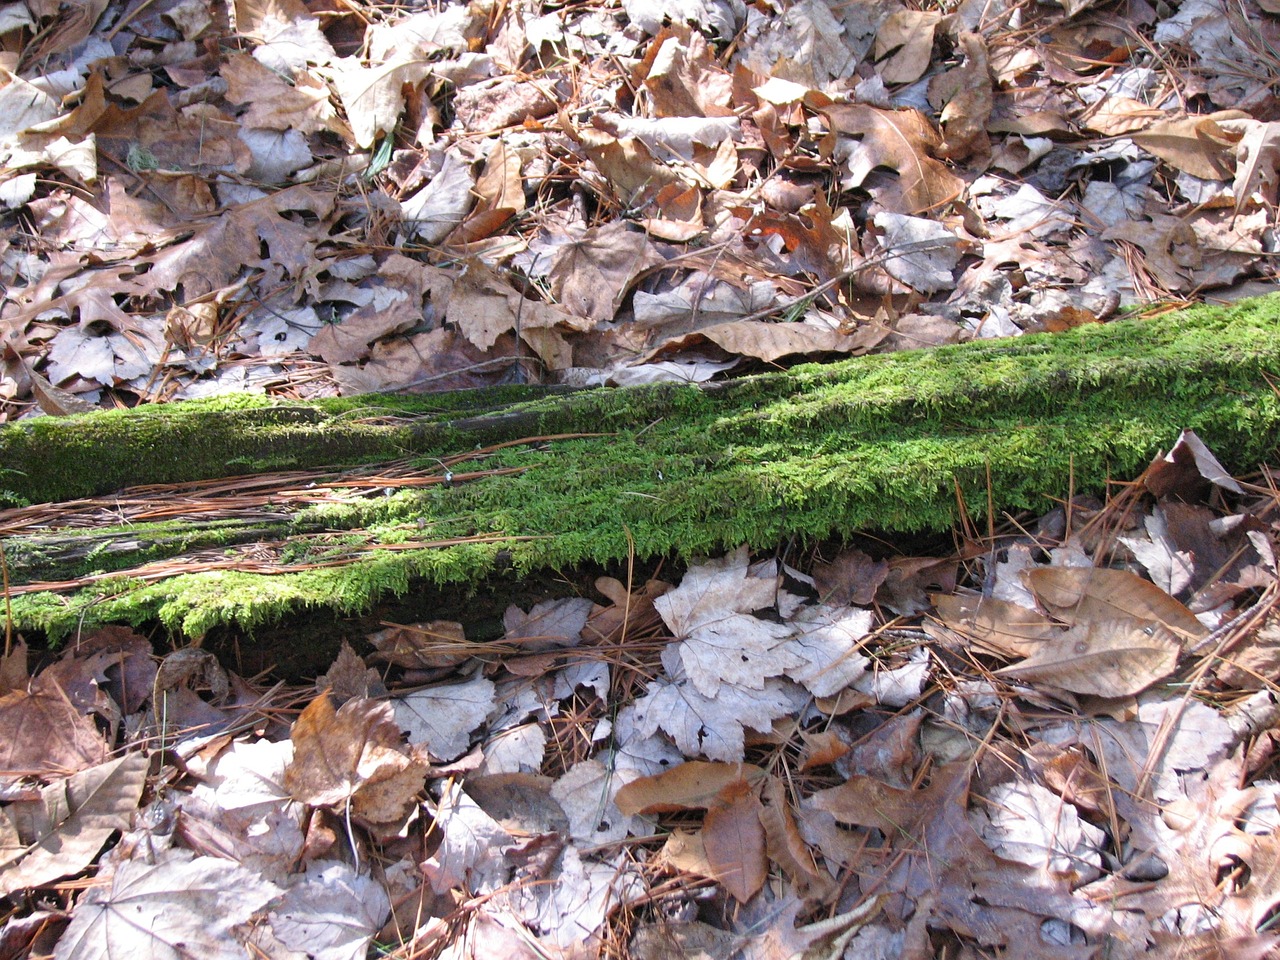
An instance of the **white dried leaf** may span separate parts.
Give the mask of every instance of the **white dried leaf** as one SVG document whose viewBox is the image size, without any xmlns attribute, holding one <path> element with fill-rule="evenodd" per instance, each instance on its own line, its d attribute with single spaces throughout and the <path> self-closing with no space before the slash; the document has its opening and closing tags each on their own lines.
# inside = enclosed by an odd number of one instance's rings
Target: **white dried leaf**
<svg viewBox="0 0 1280 960">
<path fill-rule="evenodd" d="M 425 744 L 432 756 L 445 761 L 454 759 L 470 747 L 470 734 L 484 722 L 495 705 L 495 685 L 481 676 L 463 683 L 433 687 L 397 698 L 392 701 L 396 723 L 409 734 L 410 743 Z"/>
</svg>

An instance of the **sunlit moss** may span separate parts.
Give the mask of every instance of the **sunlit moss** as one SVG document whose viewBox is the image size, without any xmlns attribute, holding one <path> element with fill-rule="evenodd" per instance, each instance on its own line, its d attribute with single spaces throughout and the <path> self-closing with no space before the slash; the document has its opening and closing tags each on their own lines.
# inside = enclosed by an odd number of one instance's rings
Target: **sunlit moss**
<svg viewBox="0 0 1280 960">
<path fill-rule="evenodd" d="M 500 450 L 483 467 L 521 467 L 523 472 L 302 511 L 292 519 L 292 530 L 359 530 L 362 543 L 398 543 L 454 537 L 506 535 L 508 542 L 423 550 L 375 551 L 349 565 L 267 577 L 211 570 L 151 584 L 98 584 L 68 598 L 38 594 L 13 598 L 17 622 L 63 635 L 78 623 L 159 619 L 173 631 L 196 635 L 219 623 L 261 624 L 299 607 L 322 605 L 349 612 L 408 589 L 415 577 L 438 583 L 470 583 L 505 564 L 519 572 L 622 559 L 632 543 L 641 556 L 705 554 L 741 543 L 766 548 L 789 536 L 832 537 L 861 531 L 904 532 L 947 529 L 957 520 L 959 498 L 970 517 L 982 518 L 990 501 L 997 511 L 1044 508 L 1069 489 L 1099 491 L 1108 478 L 1131 478 L 1184 428 L 1196 429 L 1231 469 L 1247 469 L 1273 454 L 1280 431 L 1280 401 L 1267 378 L 1280 376 L 1280 298 L 1266 298 L 1228 309 L 1200 309 L 1162 318 L 1085 327 L 1068 333 L 854 359 L 736 381 L 706 390 L 675 385 L 543 396 L 537 387 L 422 398 L 360 397 L 268 408 L 261 399 L 227 411 L 194 406 L 166 414 L 107 414 L 0 430 L 0 462 L 21 474 L 22 458 L 11 455 L 37 441 L 48 464 L 119 459 L 119 474 L 137 480 L 177 479 L 185 469 L 225 469 L 232 452 L 250 462 L 286 454 L 311 465 L 417 455 L 424 466 L 483 442 L 560 433 L 610 432 L 609 436 L 520 445 Z M 158 469 L 146 450 L 189 442 L 205 451 L 184 466 Z M 298 540 L 291 558 L 308 563 L 333 557 L 340 540 Z M 488 414 L 482 430 L 461 429 L 461 419 Z M 0 483 L 31 499 L 34 493 L 5 475 Z"/>
</svg>

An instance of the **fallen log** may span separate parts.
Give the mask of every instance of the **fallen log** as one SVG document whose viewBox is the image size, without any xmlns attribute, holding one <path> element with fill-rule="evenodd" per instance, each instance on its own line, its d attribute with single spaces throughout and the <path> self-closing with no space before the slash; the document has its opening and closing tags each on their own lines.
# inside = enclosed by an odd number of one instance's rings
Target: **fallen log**
<svg viewBox="0 0 1280 960">
<path fill-rule="evenodd" d="M 1201 308 L 1148 320 L 1125 320 L 1056 334 L 852 359 L 704 386 L 669 385 L 583 391 L 518 386 L 442 396 L 371 396 L 288 403 L 248 396 L 22 422 L 0 427 L 0 524 L 14 625 L 58 637 L 87 624 L 160 620 L 174 632 L 196 637 L 218 624 L 252 627 L 308 605 L 354 612 L 422 577 L 437 584 L 474 582 L 486 576 L 642 557 L 697 555 L 744 543 L 763 548 L 787 538 L 946 530 L 959 516 L 1044 508 L 1071 489 L 1097 492 L 1110 479 L 1129 479 L 1185 428 L 1195 429 L 1232 470 L 1250 469 L 1274 453 L 1280 435 L 1280 296 L 1225 308 Z"/>
</svg>

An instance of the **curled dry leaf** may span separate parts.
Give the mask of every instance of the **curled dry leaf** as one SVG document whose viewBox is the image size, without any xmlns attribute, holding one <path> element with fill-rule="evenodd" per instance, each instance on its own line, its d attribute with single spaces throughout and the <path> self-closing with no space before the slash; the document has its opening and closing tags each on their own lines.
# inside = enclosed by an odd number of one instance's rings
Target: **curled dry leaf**
<svg viewBox="0 0 1280 960">
<path fill-rule="evenodd" d="M 1022 571 L 1022 578 L 1038 599 L 1058 615 L 1068 617 L 1074 624 L 1116 620 L 1152 621 L 1163 626 L 1184 642 L 1197 640 L 1209 632 L 1185 606 L 1151 583 L 1128 571 L 1089 567 L 1041 567 Z"/>
<path fill-rule="evenodd" d="M 1171 674 L 1175 669 L 1181 646 L 1175 637 L 1160 625 L 1128 619 L 1082 622 L 1046 641 L 1027 659 L 996 671 L 997 675 L 1025 683 L 1039 683 L 1076 693 L 1112 698 L 1134 695 Z"/>
<path fill-rule="evenodd" d="M 371 819 L 384 823 L 396 818 L 385 814 L 392 800 L 385 793 L 392 789 L 403 811 L 422 788 L 426 767 L 404 753 L 403 738 L 390 703 L 354 697 L 336 711 L 327 695 L 314 700 L 295 721 L 291 734 L 295 754 L 285 771 L 284 784 L 295 799 L 316 806 L 343 806 L 368 788 Z"/>
</svg>

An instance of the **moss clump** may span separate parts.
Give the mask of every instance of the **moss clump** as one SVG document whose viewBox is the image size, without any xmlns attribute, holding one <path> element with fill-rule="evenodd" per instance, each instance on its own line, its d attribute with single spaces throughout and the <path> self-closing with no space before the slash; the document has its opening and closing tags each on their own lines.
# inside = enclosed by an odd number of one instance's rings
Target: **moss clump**
<svg viewBox="0 0 1280 960">
<path fill-rule="evenodd" d="M 270 576 L 209 572 L 141 586 L 131 582 L 57 598 L 39 594 L 14 598 L 18 622 L 58 633 L 83 618 L 95 621 L 161 619 L 174 630 L 197 634 L 217 623 L 260 624 L 294 607 L 322 604 L 353 611 L 422 577 L 437 583 L 467 583 L 508 561 L 517 572 L 624 558 L 631 541 L 642 556 L 705 553 L 744 542 L 760 548 L 792 535 L 829 538 L 868 529 L 909 532 L 944 529 L 956 520 L 958 490 L 971 516 L 982 516 L 990 499 L 997 510 L 1039 509 L 1069 488 L 1098 490 L 1109 477 L 1132 477 L 1183 428 L 1195 429 L 1233 470 L 1247 468 L 1272 454 L 1280 434 L 1280 401 L 1267 379 L 1280 376 L 1280 298 L 1264 298 L 1225 310 L 1199 309 L 1151 321 L 1125 321 L 1058 334 L 812 365 L 701 389 L 678 385 L 545 396 L 531 389 L 444 398 L 363 398 L 231 411 L 252 416 L 228 424 L 216 410 L 206 448 L 253 458 L 287 455 L 311 463 L 419 453 L 423 463 L 500 439 L 608 431 L 610 436 L 522 444 L 499 450 L 484 465 L 522 470 L 457 486 L 407 490 L 382 499 L 306 511 L 292 520 L 311 529 L 358 530 L 367 545 L 497 535 L 509 542 L 366 552 L 347 566 Z M 67 448 L 82 456 L 101 456 L 103 443 L 124 444 L 118 454 L 139 465 L 132 443 L 157 444 L 162 433 L 187 437 L 206 419 L 198 407 L 130 425 L 129 417 L 49 423 L 41 428 L 51 463 Z M 302 543 L 298 556 L 325 557 L 322 544 Z M 133 479 L 157 480 L 144 460 Z"/>
</svg>

